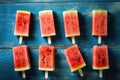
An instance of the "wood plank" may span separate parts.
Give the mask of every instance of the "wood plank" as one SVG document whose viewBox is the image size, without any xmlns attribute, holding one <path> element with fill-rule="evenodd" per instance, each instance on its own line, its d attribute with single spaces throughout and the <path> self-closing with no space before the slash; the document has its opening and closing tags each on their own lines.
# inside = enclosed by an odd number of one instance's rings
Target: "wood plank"
<svg viewBox="0 0 120 80">
<path fill-rule="evenodd" d="M 83 79 L 88 80 L 101 80 L 98 76 L 98 71 L 93 70 L 92 67 L 92 53 L 91 48 L 89 49 L 90 48 L 81 49 L 81 51 L 87 65 L 84 69 L 83 67 L 83 71 L 85 75 L 84 78 L 82 78 L 80 77 L 78 72 L 72 73 L 71 73 L 67 62 L 63 52 L 65 48 L 61 49 L 62 48 L 58 48 L 56 49 L 56 53 L 55 57 L 56 57 L 55 65 L 56 63 L 55 67 L 56 65 L 55 71 L 51 72 L 49 72 L 49 79 L 56 80 L 61 80 L 63 79 L 68 80 L 72 79 L 73 80 L 80 80 L 78 79 L 85 80 Z M 18 80 L 18 79 L 22 80 L 20 73 L 14 71 L 12 52 L 12 50 L 10 49 L 1 49 L 0 52 L 0 56 L 3 56 L 1 57 L 0 58 L 0 71 L 3 72 L 4 72 L 4 74 L 0 74 L 0 80 L 10 80 L 8 79 L 14 80 Z M 120 71 L 119 73 L 120 67 L 120 63 L 119 65 L 120 57 L 119 59 L 120 53 L 119 55 L 120 50 L 119 48 L 115 49 L 117 48 L 109 48 L 109 55 L 110 65 L 110 69 L 108 70 L 104 70 L 104 74 L 103 79 L 112 80 L 119 80 L 120 76 L 119 77 Z M 39 71 L 38 68 L 38 49 L 30 49 L 30 55 L 31 65 L 31 69 L 27 71 L 26 72 L 27 76 L 29 80 L 35 80 L 42 79 L 44 80 L 44 73 L 43 71 Z"/>
<path fill-rule="evenodd" d="M 3 46 L 11 46 L 18 45 L 18 37 L 14 36 L 14 30 L 15 20 L 16 10 L 20 9 L 24 10 L 28 10 L 31 11 L 32 14 L 31 19 L 30 32 L 30 36 L 27 38 L 24 37 L 23 40 L 23 44 L 27 44 L 30 46 L 38 46 L 42 44 L 47 44 L 47 39 L 42 37 L 41 36 L 40 29 L 40 25 L 39 20 L 38 13 L 40 10 L 51 9 L 54 11 L 54 15 L 56 28 L 57 34 L 55 37 L 52 37 L 52 41 L 53 45 L 56 45 L 67 46 L 71 45 L 71 39 L 69 38 L 65 38 L 64 28 L 63 21 L 63 17 L 62 13 L 64 10 L 73 9 L 77 9 L 79 12 L 80 23 L 81 29 L 81 36 L 77 37 L 76 38 L 76 42 L 79 46 L 84 47 L 91 47 L 97 43 L 97 37 L 93 37 L 91 34 L 92 18 L 92 10 L 100 8 L 101 9 L 107 9 L 108 11 L 109 16 L 108 26 L 108 36 L 103 38 L 102 44 L 107 44 L 110 46 L 118 46 L 120 43 L 119 31 L 120 29 L 119 24 L 120 26 L 120 17 L 119 19 L 120 13 L 119 15 L 120 10 L 119 7 L 120 3 L 112 2 L 114 3 L 109 2 L 107 3 L 89 3 L 91 4 L 85 3 L 68 3 L 70 4 L 64 3 L 60 4 L 56 3 L 52 3 L 52 5 L 51 7 L 51 3 L 36 3 L 30 4 L 32 3 L 16 4 L 1 4 L 0 7 L 0 23 L 1 21 L 0 28 L 0 36 L 2 36 L 4 33 L 4 37 L 1 37 L 0 42 L 0 45 Z"/>
<path fill-rule="evenodd" d="M 120 0 L 0 0 L 0 3 L 32 3 L 36 2 L 34 3 L 39 2 L 43 2 L 41 3 L 46 2 L 52 2 L 50 3 L 57 2 L 61 2 L 59 3 L 64 2 L 116 2 Z"/>
<path fill-rule="evenodd" d="M 30 56 L 32 69 L 26 72 L 28 79 L 29 80 L 45 80 L 44 76 L 44 72 L 38 70 L 38 49 L 39 45 L 47 45 L 47 39 L 41 37 L 38 13 L 40 10 L 51 9 L 54 11 L 55 24 L 56 26 L 57 34 L 54 38 L 53 36 L 52 39 L 53 44 L 56 48 L 56 56 L 55 54 L 56 63 L 55 61 L 56 67 L 55 71 L 49 73 L 49 77 L 48 80 L 99 80 L 119 80 L 120 78 L 120 62 L 119 64 L 120 58 L 119 59 L 120 53 L 120 39 L 119 35 L 120 27 L 119 28 L 120 22 L 120 17 L 119 19 L 120 13 L 120 7 L 119 9 L 120 2 L 95 2 L 97 3 L 91 2 L 69 2 L 68 4 L 68 0 L 60 0 L 63 1 L 57 0 L 46 0 L 46 2 L 41 1 L 37 0 L 32 1 L 24 0 L 9 0 L 3 1 L 5 0 L 0 0 L 0 37 L 1 35 L 0 42 L 0 80 L 23 80 L 20 74 L 20 73 L 14 71 L 12 52 L 12 47 L 15 46 L 19 45 L 18 42 L 18 37 L 14 36 L 13 34 L 14 30 L 15 20 L 16 10 L 20 9 L 27 10 L 31 11 L 32 13 L 31 20 L 30 37 L 26 38 L 24 38 L 23 43 L 29 46 Z M 91 34 L 92 18 L 92 10 L 95 9 L 99 9 L 107 9 L 108 11 L 108 36 L 103 38 L 102 44 L 107 44 L 109 47 L 109 56 L 110 68 L 109 70 L 105 70 L 104 73 L 103 79 L 98 78 L 98 71 L 93 70 L 92 67 L 92 47 L 97 44 L 97 37 L 93 37 Z M 70 38 L 65 38 L 64 32 L 63 17 L 62 13 L 64 10 L 68 10 L 69 9 L 77 9 L 79 12 L 80 23 L 81 29 L 81 36 L 77 37 L 76 36 L 76 41 L 81 51 L 87 65 L 83 70 L 84 74 L 86 75 L 82 78 L 80 77 L 78 72 L 72 73 L 70 71 L 68 64 L 64 55 L 64 49 L 72 45 L 71 42 Z M 89 0 L 87 1 L 91 1 L 93 0 Z M 50 1 L 54 1 L 53 3 Z"/>
</svg>

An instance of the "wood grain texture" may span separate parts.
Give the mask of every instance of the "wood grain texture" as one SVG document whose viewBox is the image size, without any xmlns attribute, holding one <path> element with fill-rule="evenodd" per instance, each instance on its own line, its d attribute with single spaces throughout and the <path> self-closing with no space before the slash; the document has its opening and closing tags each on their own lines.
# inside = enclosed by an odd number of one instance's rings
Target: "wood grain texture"
<svg viewBox="0 0 120 80">
<path fill-rule="evenodd" d="M 39 21 L 38 12 L 41 10 L 51 9 L 54 11 L 55 25 L 57 33 L 58 34 L 54 37 L 52 37 L 52 41 L 53 45 L 57 45 L 66 46 L 71 45 L 71 39 L 69 38 L 65 38 L 64 29 L 63 18 L 63 14 L 61 13 L 65 10 L 72 9 L 77 9 L 79 13 L 79 18 L 81 29 L 81 36 L 77 37 L 76 38 L 76 42 L 79 46 L 86 47 L 91 47 L 97 43 L 97 37 L 93 37 L 91 34 L 92 18 L 92 10 L 95 9 L 104 9 L 108 10 L 108 36 L 103 38 L 102 44 L 107 44 L 110 46 L 116 46 L 120 44 L 120 40 L 119 33 L 118 33 L 120 29 L 119 27 L 120 23 L 119 24 L 120 18 L 117 18 L 120 16 L 119 11 L 120 13 L 120 8 L 118 7 L 120 3 L 119 2 L 115 3 L 114 2 L 106 3 L 102 3 L 102 2 L 100 3 L 64 3 L 57 4 L 59 3 L 53 3 L 51 7 L 51 3 L 33 3 L 27 4 L 29 3 L 19 4 L 0 4 L 0 23 L 1 21 L 0 28 L 0 36 L 4 35 L 5 36 L 0 39 L 0 45 L 3 46 L 13 46 L 18 45 L 18 37 L 17 37 L 13 35 L 14 31 L 15 19 L 16 14 L 16 10 L 20 10 L 19 9 L 23 10 L 27 10 L 31 11 L 32 15 L 31 17 L 30 32 L 30 36 L 28 37 L 24 37 L 23 40 L 23 44 L 26 44 L 30 46 L 38 46 L 42 44 L 47 44 L 47 38 L 45 38 L 41 37 Z"/>
<path fill-rule="evenodd" d="M 56 52 L 55 57 L 56 58 L 55 65 L 56 63 L 55 67 L 55 71 L 51 72 L 49 72 L 49 76 L 48 80 L 50 79 L 51 80 L 80 80 L 78 79 L 85 80 L 104 80 L 104 79 L 107 80 L 119 80 L 120 76 L 119 77 L 120 71 L 119 73 L 120 68 L 119 59 L 120 54 L 117 52 L 120 52 L 120 49 L 118 48 L 109 48 L 109 55 L 110 65 L 110 69 L 108 70 L 104 70 L 104 72 L 103 79 L 100 79 L 98 76 L 98 71 L 93 70 L 92 67 L 92 52 L 91 50 L 93 49 L 89 48 L 81 49 L 81 52 L 84 58 L 86 63 L 87 63 L 87 65 L 86 67 L 82 69 L 84 73 L 85 76 L 82 79 L 80 76 L 78 72 L 72 73 L 71 73 L 65 57 L 63 52 L 65 48 L 56 48 Z M 0 67 L 1 65 L 0 70 L 2 72 L 4 72 L 4 74 L 1 73 L 0 78 L 2 80 L 24 80 L 21 77 L 20 73 L 14 71 L 12 52 L 12 50 L 10 49 L 4 49 L 0 50 L 0 56 L 3 56 L 1 57 L 0 58 Z M 27 79 L 30 80 L 38 80 L 40 79 L 45 80 L 44 77 L 44 73 L 43 71 L 39 71 L 38 68 L 38 49 L 33 49 L 29 48 L 31 64 L 31 69 L 27 71 L 26 70 Z"/>
<path fill-rule="evenodd" d="M 58 2 L 62 3 L 60 2 L 116 2 L 120 0 L 0 0 L 0 3 L 34 3 L 38 2 L 42 3 L 45 2 L 49 3 L 50 2 L 51 3 Z"/>
<path fill-rule="evenodd" d="M 47 45 L 47 38 L 45 38 L 41 37 L 39 21 L 38 13 L 41 9 L 42 10 L 50 9 L 54 11 L 55 26 L 57 31 L 57 35 L 54 37 L 52 37 L 52 43 L 56 48 L 56 53 L 55 57 L 56 63 L 55 61 L 56 67 L 55 71 L 49 73 L 49 77 L 47 80 L 119 80 L 120 78 L 120 62 L 119 64 L 120 58 L 120 33 L 119 35 L 120 27 L 120 6 L 119 8 L 120 2 L 94 2 L 77 2 L 71 3 L 73 2 L 65 3 L 62 2 L 58 3 L 41 3 L 43 2 L 35 3 L 31 3 L 33 2 L 27 3 L 14 3 L 10 3 L 0 4 L 0 37 L 1 35 L 0 42 L 0 80 L 24 80 L 19 73 L 14 71 L 13 61 L 12 52 L 12 47 L 15 46 L 19 45 L 18 41 L 18 37 L 13 35 L 14 31 L 15 20 L 16 14 L 16 10 L 20 9 L 23 10 L 28 10 L 32 13 L 31 17 L 30 32 L 30 36 L 28 37 L 24 37 L 23 40 L 23 45 L 25 44 L 29 46 L 30 55 L 31 63 L 31 70 L 27 71 L 26 72 L 27 76 L 27 80 L 45 80 L 44 76 L 44 72 L 38 70 L 38 49 L 39 45 Z M 108 10 L 108 35 L 107 37 L 103 37 L 102 44 L 107 44 L 109 47 L 109 55 L 110 69 L 104 71 L 103 78 L 101 79 L 98 76 L 98 71 L 93 70 L 92 67 L 92 47 L 97 44 L 97 37 L 93 37 L 91 34 L 92 18 L 92 10 L 95 9 L 104 9 Z M 68 10 L 69 9 L 77 9 L 79 13 L 79 18 L 81 29 L 81 36 L 77 37 L 76 38 L 76 42 L 81 50 L 83 56 L 87 65 L 83 70 L 83 71 L 85 75 L 83 78 L 80 77 L 78 72 L 72 73 L 71 73 L 65 57 L 63 50 L 72 45 L 71 40 L 70 38 L 65 38 L 64 30 L 63 17 L 62 13 L 64 10 Z"/>
</svg>

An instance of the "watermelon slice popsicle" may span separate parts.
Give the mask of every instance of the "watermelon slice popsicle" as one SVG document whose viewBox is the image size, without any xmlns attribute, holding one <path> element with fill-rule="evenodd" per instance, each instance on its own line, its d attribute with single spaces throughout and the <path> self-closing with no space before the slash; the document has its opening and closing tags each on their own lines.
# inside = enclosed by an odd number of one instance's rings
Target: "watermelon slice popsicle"
<svg viewBox="0 0 120 80">
<path fill-rule="evenodd" d="M 51 10 L 42 10 L 44 11 L 39 11 L 40 27 L 41 27 L 41 36 L 43 37 L 47 37 L 48 39 L 48 44 L 51 44 L 51 36 L 55 36 L 56 34 L 55 29 L 54 20 L 53 11 Z"/>
<path fill-rule="evenodd" d="M 23 35 L 24 36 L 28 37 L 29 36 L 29 32 L 30 18 L 30 14 L 32 14 L 28 11 L 21 10 L 17 10 L 16 17 L 16 21 L 14 31 L 14 35 L 20 36 L 19 39 L 19 44 L 22 44 Z"/>
<path fill-rule="evenodd" d="M 42 45 L 44 46 L 40 46 L 39 49 L 39 59 L 38 63 L 39 61 L 38 67 L 39 65 L 39 70 L 45 71 L 45 78 L 48 78 L 48 71 L 54 71 L 55 67 L 55 62 L 54 64 L 55 60 L 54 62 L 55 56 L 55 47 L 53 46 L 48 46 Z"/>
<path fill-rule="evenodd" d="M 64 52 L 68 63 L 71 70 L 71 72 L 78 71 L 79 71 L 79 72 L 82 78 L 84 75 L 81 69 L 82 68 L 86 66 L 86 64 L 82 56 L 80 51 L 79 50 L 78 46 L 76 45 L 72 45 L 74 46 L 68 47 L 67 50 L 66 48 Z"/>
<path fill-rule="evenodd" d="M 100 36 L 107 36 L 107 10 L 93 10 L 93 12 L 92 17 L 93 15 L 92 20 L 92 35 L 94 36 L 98 36 L 98 44 L 101 44 L 102 37 Z"/>
<path fill-rule="evenodd" d="M 30 68 L 30 62 L 29 57 L 28 46 L 26 45 L 22 45 L 24 46 L 19 46 L 13 47 L 13 54 L 14 66 L 14 70 L 17 71 L 22 71 L 22 77 L 25 78 L 26 78 L 25 70 L 29 70 Z"/>
<path fill-rule="evenodd" d="M 65 32 L 65 36 L 67 37 L 71 37 L 72 41 L 72 44 L 75 44 L 75 36 L 79 36 L 80 34 L 79 22 L 78 17 L 78 11 L 76 10 L 65 10 L 67 11 L 63 11 L 64 24 Z"/>
<path fill-rule="evenodd" d="M 92 53 L 93 58 L 92 63 L 93 61 L 93 69 L 98 70 L 99 70 L 99 76 L 101 79 L 103 75 L 102 70 L 107 69 L 109 69 L 109 65 L 108 54 L 108 46 L 107 45 L 103 45 L 101 46 L 94 46 L 93 49 L 93 55 Z"/>
</svg>

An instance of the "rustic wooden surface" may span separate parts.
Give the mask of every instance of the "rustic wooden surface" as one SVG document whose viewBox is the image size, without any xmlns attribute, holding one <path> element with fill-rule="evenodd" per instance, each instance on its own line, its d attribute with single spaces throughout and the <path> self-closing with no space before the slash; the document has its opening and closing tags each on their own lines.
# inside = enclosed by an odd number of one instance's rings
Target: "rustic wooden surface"
<svg viewBox="0 0 120 80">
<path fill-rule="evenodd" d="M 62 0 L 62 2 L 54 0 L 46 0 L 47 2 L 41 2 L 45 0 L 43 0 L 39 1 L 40 0 L 30 1 L 26 1 L 28 0 L 21 1 L 9 0 L 3 1 L 5 0 L 0 0 L 0 37 L 1 35 L 0 42 L 0 80 L 25 80 L 21 77 L 20 73 L 14 71 L 12 51 L 12 47 L 15 46 L 19 45 L 18 42 L 18 37 L 13 35 L 14 31 L 14 30 L 16 10 L 28 10 L 32 13 L 31 17 L 30 32 L 30 36 L 25 38 L 23 38 L 23 44 L 21 45 L 27 45 L 29 46 L 31 65 L 31 69 L 27 71 L 26 72 L 27 76 L 27 80 L 45 80 L 44 76 L 44 72 L 38 70 L 38 47 L 41 45 L 48 45 L 47 43 L 47 39 L 42 37 L 41 36 L 39 22 L 38 11 L 43 10 L 50 9 L 54 11 L 54 16 L 57 34 L 55 37 L 52 37 L 52 44 L 56 47 L 55 64 L 56 67 L 54 72 L 49 72 L 49 78 L 46 80 L 118 80 L 120 79 L 120 27 L 120 2 L 106 2 L 108 1 L 102 2 L 78 2 L 80 0 L 76 0 L 77 2 L 70 2 L 67 0 Z M 104 73 L 103 78 L 101 79 L 98 76 L 98 71 L 93 70 L 92 67 L 92 47 L 97 44 L 97 37 L 93 37 L 91 34 L 92 16 L 92 10 L 95 9 L 104 9 L 108 10 L 108 35 L 107 37 L 103 37 L 102 44 L 105 44 L 109 46 L 109 56 L 110 68 L 109 70 L 105 70 Z M 79 17 L 81 32 L 81 36 L 77 37 L 76 38 L 77 45 L 78 45 L 81 51 L 87 65 L 83 70 L 83 71 L 85 75 L 83 78 L 80 77 L 78 72 L 72 73 L 71 73 L 65 57 L 63 52 L 65 48 L 72 45 L 71 43 L 71 39 L 69 38 L 65 38 L 64 30 L 63 17 L 62 13 L 64 10 L 68 10 L 69 9 L 77 9 L 79 13 Z M 87 0 L 90 1 L 94 1 L 92 0 Z"/>
<path fill-rule="evenodd" d="M 59 3 L 64 2 L 118 2 L 120 0 L 0 0 L 1 3 L 22 3 L 26 2 L 30 3 L 33 2 L 31 3 L 42 2 L 42 3 L 45 2 L 51 2 L 49 3 L 57 2 L 61 2 Z"/>
</svg>

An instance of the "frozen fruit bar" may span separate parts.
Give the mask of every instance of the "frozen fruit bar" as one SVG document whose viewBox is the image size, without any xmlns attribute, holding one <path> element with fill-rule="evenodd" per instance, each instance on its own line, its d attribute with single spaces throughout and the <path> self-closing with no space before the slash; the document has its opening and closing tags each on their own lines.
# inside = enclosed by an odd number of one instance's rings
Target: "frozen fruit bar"
<svg viewBox="0 0 120 80">
<path fill-rule="evenodd" d="M 81 68 L 85 67 L 86 65 L 86 64 L 79 49 L 77 45 L 72 45 L 74 46 L 69 47 L 66 49 L 65 49 L 64 53 L 65 51 L 65 55 L 68 63 L 71 70 L 71 72 L 78 71 L 76 70 L 80 71 L 80 75 L 83 76 L 83 74 L 81 70 Z"/>
<path fill-rule="evenodd" d="M 32 14 L 28 11 L 21 10 L 17 10 L 16 17 L 16 19 L 14 31 L 14 35 L 20 36 L 19 37 L 19 43 L 22 44 L 22 42 L 23 36 L 24 36 L 28 37 L 29 35 L 30 19 L 30 14 Z"/>
<path fill-rule="evenodd" d="M 75 36 L 79 36 L 80 34 L 79 20 L 78 17 L 78 11 L 76 10 L 66 10 L 68 11 L 64 11 L 63 14 L 64 21 L 65 35 L 67 37 L 71 37 L 72 39 L 72 43 L 75 44 Z"/>
<path fill-rule="evenodd" d="M 93 69 L 98 70 L 99 70 L 99 77 L 102 77 L 102 70 L 107 69 L 109 69 L 109 65 L 108 52 L 108 46 L 106 45 L 102 45 L 104 46 L 94 46 L 93 48 L 93 52 L 92 56 L 93 56 L 92 60 L 93 64 Z"/>
<path fill-rule="evenodd" d="M 44 11 L 39 11 L 40 27 L 41 31 L 41 36 L 43 37 L 47 37 L 48 39 L 48 43 L 51 44 L 51 36 L 55 36 L 56 34 L 54 20 L 53 11 L 51 10 L 42 10 Z"/>
<path fill-rule="evenodd" d="M 92 35 L 95 36 L 107 36 L 107 10 L 93 10 L 92 24 Z"/>
<path fill-rule="evenodd" d="M 109 65 L 108 54 L 108 46 L 106 45 L 102 45 L 104 46 L 94 46 L 93 49 L 93 69 L 99 69 L 97 70 L 102 69 L 109 69 Z"/>
<path fill-rule="evenodd" d="M 86 65 L 84 60 L 82 56 L 80 51 L 79 50 L 78 46 L 77 45 L 73 45 L 75 46 L 72 46 L 66 49 L 65 51 L 65 55 L 66 57 L 71 70 L 73 72 L 77 70 L 78 70 Z"/>
<path fill-rule="evenodd" d="M 39 70 L 42 70 L 47 71 L 45 70 L 49 71 L 53 71 L 55 67 L 54 59 L 55 51 L 54 53 L 55 49 L 54 46 L 40 46 L 39 49 Z"/>
<path fill-rule="evenodd" d="M 41 34 L 43 37 L 46 36 L 51 36 L 56 35 L 55 29 L 54 20 L 53 11 L 51 10 L 44 10 L 39 12 L 40 24 L 41 30 Z"/>
<path fill-rule="evenodd" d="M 76 10 L 68 10 L 63 12 L 64 22 L 65 33 L 66 37 L 79 36 L 80 34 L 79 24 L 78 15 L 78 11 Z"/>
<path fill-rule="evenodd" d="M 14 35 L 21 36 L 29 36 L 29 32 L 30 18 L 30 12 L 29 11 L 17 10 L 16 19 L 15 27 L 14 31 Z"/>
<path fill-rule="evenodd" d="M 41 70 L 45 71 L 45 78 L 48 78 L 48 71 L 53 71 L 55 68 L 55 47 L 53 46 L 47 46 L 43 45 L 45 46 L 40 46 L 39 49 L 39 63 L 38 67 L 39 65 L 39 70 Z"/>
<path fill-rule="evenodd" d="M 28 46 L 24 45 L 23 46 L 19 46 L 13 47 L 13 53 L 14 67 L 15 71 L 23 71 L 31 69 L 30 68 L 29 54 L 28 50 Z"/>
</svg>

